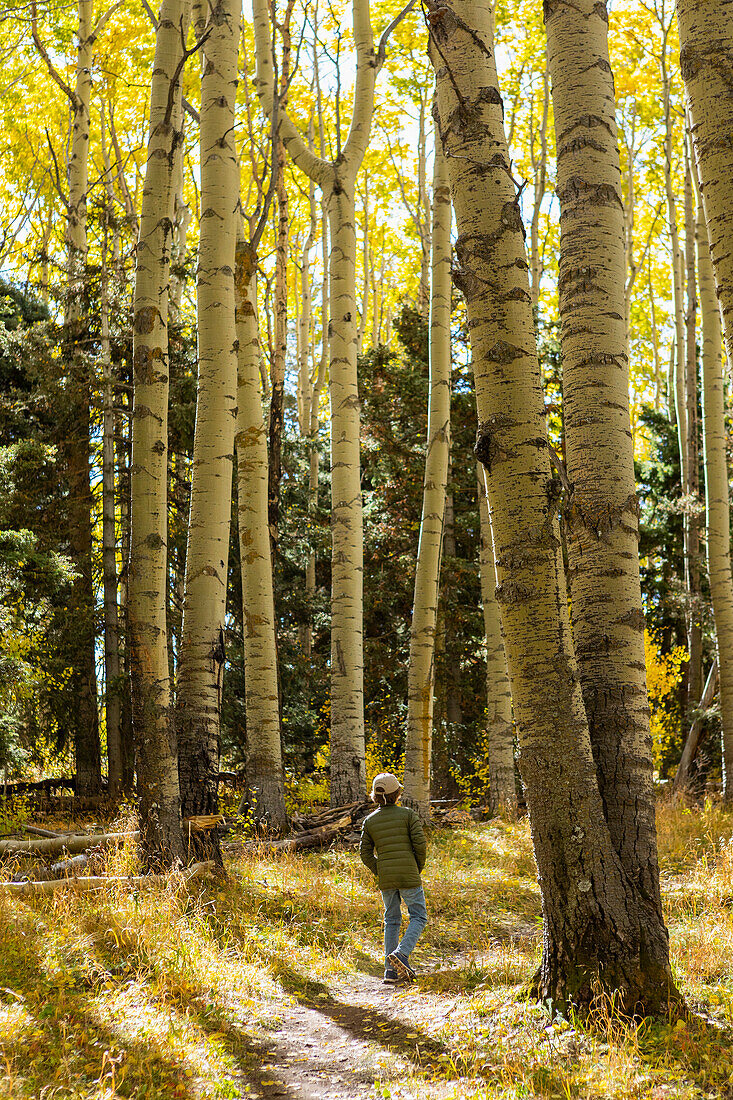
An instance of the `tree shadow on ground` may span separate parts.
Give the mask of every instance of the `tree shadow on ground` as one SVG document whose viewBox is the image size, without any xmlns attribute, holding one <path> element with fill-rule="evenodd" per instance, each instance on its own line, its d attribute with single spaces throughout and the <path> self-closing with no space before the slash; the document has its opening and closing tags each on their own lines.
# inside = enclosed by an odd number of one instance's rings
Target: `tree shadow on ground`
<svg viewBox="0 0 733 1100">
<path fill-rule="evenodd" d="M 349 1034 L 353 1039 L 380 1047 L 412 1063 L 415 1072 L 437 1071 L 449 1061 L 449 1049 L 413 1027 L 372 1008 L 349 1004 L 335 997 L 327 984 L 307 977 L 291 967 L 278 956 L 259 947 L 258 952 L 283 989 L 298 1005 L 318 1013 Z M 263 1097 L 303 1097 L 302 1089 L 294 1090 L 279 1075 L 282 1071 L 267 1068 L 268 1063 L 293 1053 L 291 1043 L 284 1039 L 255 1038 L 229 1019 L 227 1007 L 204 995 L 204 990 L 181 989 L 168 998 L 203 1031 L 220 1043 L 238 1067 L 237 1080 L 246 1082 Z M 166 975 L 152 959 L 149 977 L 154 986 L 164 981 Z M 326 1054 L 322 1051 L 324 1072 L 328 1069 Z M 290 1066 L 290 1073 L 298 1073 L 297 1066 Z M 373 1085 L 374 1077 L 370 1076 L 369 1083 Z M 282 1002 L 273 1014 L 283 1007 Z"/>
<path fill-rule="evenodd" d="M 0 939 L 6 936 L 13 945 L 12 960 L 5 954 L 0 972 L 0 985 L 7 1001 L 22 1005 L 26 1016 L 9 1041 L 3 1041 L 0 1050 L 9 1080 L 14 1076 L 23 1081 L 25 1088 L 37 1088 L 39 1096 L 61 1079 L 67 1089 L 74 1090 L 74 1095 L 98 1095 L 104 1083 L 121 1096 L 162 1095 L 179 1100 L 195 1100 L 197 1095 L 188 1081 L 182 1063 L 162 1054 L 151 1039 L 131 1039 L 102 1022 L 91 1001 L 90 989 L 70 984 L 68 972 L 62 972 L 58 979 L 45 968 L 43 946 L 39 933 L 22 920 L 10 923 L 0 922 Z"/>
<path fill-rule="evenodd" d="M 281 960 L 271 956 L 270 963 L 283 989 L 296 999 L 298 1003 L 323 1015 L 350 1032 L 352 1036 L 364 1042 L 376 1043 L 412 1062 L 417 1068 L 435 1070 L 445 1062 L 450 1050 L 442 1043 L 421 1032 L 414 1027 L 376 1009 L 356 1004 L 349 1004 L 336 998 L 325 983 L 308 978 Z"/>
</svg>

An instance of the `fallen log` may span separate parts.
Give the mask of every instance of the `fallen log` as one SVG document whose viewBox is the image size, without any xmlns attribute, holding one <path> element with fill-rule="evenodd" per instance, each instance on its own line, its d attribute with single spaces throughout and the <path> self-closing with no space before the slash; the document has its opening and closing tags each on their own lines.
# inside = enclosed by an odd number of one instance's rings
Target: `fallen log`
<svg viewBox="0 0 733 1100">
<path fill-rule="evenodd" d="M 54 791 L 63 789 L 76 791 L 76 776 L 66 776 L 64 777 L 50 777 L 35 781 L 21 780 L 0 783 L 0 796 L 11 797 L 15 795 L 40 792 L 49 794 Z M 243 783 L 245 778 L 243 772 L 223 771 L 218 773 L 217 778 L 219 783 L 225 783 L 233 785 Z M 103 783 L 103 795 L 106 788 Z"/>
<path fill-rule="evenodd" d="M 96 846 L 114 843 L 121 843 L 129 839 L 139 839 L 139 832 L 127 833 L 88 834 L 80 835 L 69 834 L 52 838 L 33 840 L 8 840 L 0 841 L 0 856 L 7 855 L 30 854 L 42 856 L 53 856 L 65 852 L 72 854 L 84 852 Z"/>
<path fill-rule="evenodd" d="M 23 831 L 33 836 L 44 838 L 57 838 L 63 835 L 56 831 L 49 830 L 36 826 L 26 824 L 22 827 Z"/>
<path fill-rule="evenodd" d="M 107 812 L 114 813 L 120 802 L 107 793 L 91 796 L 61 795 L 46 794 L 41 792 L 35 802 L 36 808 L 48 813 L 67 814 L 75 815 L 84 812 Z"/>
<path fill-rule="evenodd" d="M 370 802 L 353 802 L 339 807 L 332 807 L 313 815 L 299 815 L 292 820 L 294 827 L 304 831 L 309 831 L 315 828 L 331 824 L 347 815 L 352 822 L 356 822 L 368 812 L 376 807 Z"/>
<path fill-rule="evenodd" d="M 0 792 L 5 798 L 12 798 L 17 795 L 41 792 L 48 794 L 55 790 L 66 789 L 75 790 L 77 778 L 73 777 L 52 777 L 37 781 L 17 781 L 10 783 L 3 783 Z"/>
<path fill-rule="evenodd" d="M 63 860 L 56 863 L 51 866 L 48 873 L 53 878 L 58 878 L 66 876 L 70 874 L 78 875 L 87 865 L 89 861 L 89 857 L 86 853 L 82 853 Z"/>
<path fill-rule="evenodd" d="M 293 815 L 294 820 L 303 825 L 307 823 L 313 827 L 323 824 L 330 823 L 328 819 L 336 818 L 352 811 L 359 803 L 355 802 L 351 802 L 338 807 L 333 807 L 329 806 L 316 812 L 308 814 L 302 813 L 297 813 Z"/>
<path fill-rule="evenodd" d="M 0 882 L 0 893 L 21 896 L 50 894 L 65 887 L 82 892 L 86 892 L 104 888 L 111 885 L 142 886 L 166 883 L 170 880 L 168 875 L 142 875 L 144 876 L 84 877 L 70 877 L 52 881 L 35 881 L 22 883 L 10 882 Z M 186 882 L 216 868 L 213 860 L 195 864 L 183 871 L 180 877 L 182 882 Z"/>
<path fill-rule="evenodd" d="M 290 851 L 323 846 L 340 835 L 342 831 L 352 826 L 351 816 L 344 816 L 338 821 L 299 833 L 292 837 L 279 841 L 263 842 L 263 846 L 271 850 Z"/>
</svg>

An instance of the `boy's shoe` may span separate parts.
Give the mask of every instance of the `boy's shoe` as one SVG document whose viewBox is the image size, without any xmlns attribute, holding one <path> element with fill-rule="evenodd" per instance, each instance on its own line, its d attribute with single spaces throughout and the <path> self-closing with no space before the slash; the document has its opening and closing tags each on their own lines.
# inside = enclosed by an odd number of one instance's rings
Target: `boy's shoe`
<svg viewBox="0 0 733 1100">
<path fill-rule="evenodd" d="M 401 977 L 411 982 L 416 979 L 416 972 L 409 963 L 408 959 L 398 951 L 394 951 L 388 957 L 388 962 L 391 964 Z"/>
<path fill-rule="evenodd" d="M 385 968 L 383 983 L 386 984 L 394 984 L 398 983 L 400 977 L 398 971 L 391 967 Z"/>
</svg>

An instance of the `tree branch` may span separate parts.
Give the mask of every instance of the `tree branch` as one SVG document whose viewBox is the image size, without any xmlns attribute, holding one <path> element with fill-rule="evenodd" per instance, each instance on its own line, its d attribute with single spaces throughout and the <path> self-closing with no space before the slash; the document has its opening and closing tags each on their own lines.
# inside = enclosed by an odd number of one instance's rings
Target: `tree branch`
<svg viewBox="0 0 733 1100">
<path fill-rule="evenodd" d="M 182 72 L 188 59 L 196 53 L 205 43 L 211 35 L 211 30 L 206 30 L 200 39 L 198 39 L 190 49 L 186 49 L 183 27 L 181 27 L 181 35 L 183 51 L 170 82 L 169 87 L 167 104 L 164 119 L 164 125 L 169 125 L 173 110 L 175 93 L 178 82 Z"/>
<path fill-rule="evenodd" d="M 410 0 L 385 29 L 381 35 L 375 55 L 374 65 L 378 72 L 386 59 L 386 47 L 388 39 L 399 24 L 408 13 L 415 7 L 417 0 Z"/>
<path fill-rule="evenodd" d="M 46 49 L 41 40 L 38 32 L 37 17 L 37 8 L 35 0 L 31 5 L 31 27 L 33 40 L 39 53 L 44 61 L 51 76 L 60 88 L 68 98 L 73 107 L 76 108 L 77 100 L 76 94 L 61 76 L 53 64 Z"/>
<path fill-rule="evenodd" d="M 123 0 L 118 0 L 118 2 L 113 5 L 104 13 L 99 18 L 90 36 L 90 40 L 95 40 L 102 32 L 107 23 L 111 17 L 123 4 Z"/>
<path fill-rule="evenodd" d="M 200 124 L 200 116 L 199 112 L 183 94 L 181 98 L 183 108 L 197 125 Z M 158 20 L 153 10 L 147 0 L 141 0 L 144 9 L 148 15 L 154 30 L 158 29 Z"/>
<path fill-rule="evenodd" d="M 564 490 L 567 492 L 571 492 L 573 488 L 572 484 L 569 480 L 566 469 L 560 457 L 554 447 L 548 440 L 547 444 L 550 456 L 551 463 L 555 467 Z"/>
<path fill-rule="evenodd" d="M 45 132 L 51 153 L 54 165 L 56 188 L 60 198 L 68 212 L 69 207 L 69 203 L 65 193 L 62 187 L 60 173 L 56 154 L 47 128 L 45 128 Z"/>
</svg>

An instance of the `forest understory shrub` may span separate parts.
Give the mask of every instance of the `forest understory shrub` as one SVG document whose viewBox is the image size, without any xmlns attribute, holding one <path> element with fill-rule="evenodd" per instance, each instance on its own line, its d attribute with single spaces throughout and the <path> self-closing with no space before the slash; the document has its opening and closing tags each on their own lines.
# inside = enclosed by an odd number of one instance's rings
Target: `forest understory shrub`
<svg viewBox="0 0 733 1100">
<path fill-rule="evenodd" d="M 257 1041 L 283 1024 L 291 1003 L 318 1004 L 319 993 L 347 1003 L 349 991 L 381 976 L 381 903 L 373 883 L 353 850 L 336 848 L 310 854 L 264 854 L 249 846 L 226 854 L 227 879 L 210 878 L 187 890 L 173 873 L 165 887 L 112 887 L 96 894 L 77 895 L 71 888 L 46 898 L 22 900 L 0 896 L 0 1097 L 112 1100 L 116 1097 L 190 1098 L 246 1095 L 243 1084 L 258 1064 Z M 663 889 L 676 977 L 692 1009 L 690 1020 L 624 1022 L 609 998 L 599 1000 L 589 1020 L 552 1018 L 525 995 L 541 946 L 540 902 L 528 824 L 489 823 L 433 833 L 425 882 L 431 920 L 417 953 L 420 981 L 393 994 L 392 1008 L 429 1051 L 407 1071 L 384 1039 L 384 1068 L 375 1083 L 375 1096 L 446 1098 L 597 1097 L 708 1097 L 725 1095 L 733 1080 L 733 816 L 710 799 L 701 809 L 675 808 L 662 801 L 658 810 Z M 138 870 L 137 848 L 130 842 L 107 853 L 106 872 L 120 876 Z"/>
</svg>

